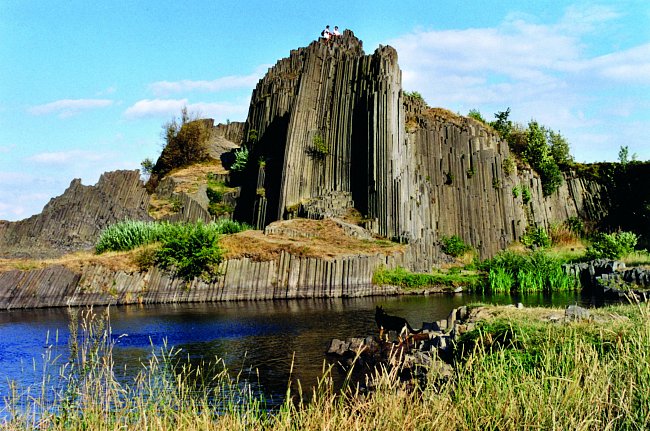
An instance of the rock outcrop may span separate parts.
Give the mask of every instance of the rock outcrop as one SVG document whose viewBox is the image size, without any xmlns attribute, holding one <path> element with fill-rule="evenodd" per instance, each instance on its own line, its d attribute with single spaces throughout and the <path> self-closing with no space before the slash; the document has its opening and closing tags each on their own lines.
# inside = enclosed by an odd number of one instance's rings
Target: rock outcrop
<svg viewBox="0 0 650 431">
<path fill-rule="evenodd" d="M 332 259 L 305 258 L 283 254 L 282 258 L 264 262 L 231 259 L 220 282 L 208 284 L 196 280 L 189 286 L 156 270 L 145 273 L 111 273 L 98 267 L 75 272 L 62 267 L 0 273 L 5 307 L 166 301 L 288 298 L 309 296 L 352 296 L 383 291 L 369 286 L 373 271 L 380 265 L 400 265 L 418 271 L 429 271 L 443 257 L 439 244 L 442 237 L 457 235 L 477 250 L 482 258 L 489 257 L 521 237 L 527 226 L 546 227 L 574 216 L 598 220 L 608 211 L 597 183 L 569 177 L 553 196 L 543 197 L 540 178 L 530 170 L 517 168 L 505 142 L 490 128 L 474 120 L 430 107 L 402 91 L 397 52 L 389 46 L 381 46 L 371 55 L 364 54 L 361 41 L 348 31 L 329 45 L 318 41 L 294 51 L 271 68 L 254 89 L 246 122 L 214 126 L 212 120 L 203 120 L 214 132 L 207 152 L 212 159 L 223 159 L 241 144 L 251 149 L 246 171 L 235 175 L 215 171 L 209 173 L 241 187 L 224 195 L 230 209 L 220 216 L 230 216 L 262 229 L 274 221 L 302 216 L 316 219 L 354 215 L 370 233 L 410 245 L 398 258 L 358 256 Z M 92 248 L 102 228 L 122 220 L 150 220 L 147 210 L 152 199 L 147 193 L 136 170 L 105 173 L 95 186 L 84 186 L 75 179 L 63 195 L 52 200 L 39 215 L 16 223 L 0 222 L 0 257 L 18 256 L 49 257 L 69 251 Z M 156 180 L 156 197 L 178 208 L 160 217 L 172 221 L 212 220 L 206 189 L 206 172 L 201 172 L 202 178 L 191 191 L 178 191 L 182 181 L 172 176 Z M 354 235 L 370 237 L 366 231 L 346 226 Z"/>
<path fill-rule="evenodd" d="M 40 214 L 18 222 L 0 222 L 0 257 L 51 257 L 60 255 L 67 252 L 93 248 L 101 230 L 110 225 L 123 220 L 150 220 L 147 211 L 149 203 L 149 197 L 140 178 L 139 170 L 133 171 L 116 171 L 103 174 L 94 186 L 84 186 L 79 179 L 73 180 L 68 188 L 61 196 L 51 199 Z"/>
<path fill-rule="evenodd" d="M 343 36 L 330 45 L 315 41 L 307 47 L 292 51 L 289 57 L 279 61 L 258 84 L 253 93 L 244 135 L 254 132 L 255 140 L 249 142 L 254 160 L 265 161 L 249 168 L 249 182 L 244 182 L 236 216 L 260 227 L 279 219 L 302 215 L 316 218 L 338 216 L 352 206 L 362 214 L 368 228 L 376 234 L 411 244 L 414 251 L 411 269 L 429 270 L 440 255 L 438 243 L 442 236 L 457 235 L 477 249 L 482 257 L 489 257 L 519 238 L 529 225 L 545 227 L 573 216 L 592 218 L 602 216 L 605 209 L 598 197 L 600 190 L 597 184 L 571 178 L 552 196 L 543 198 L 539 177 L 532 172 L 504 168 L 507 159 L 514 162 L 507 145 L 494 131 L 474 120 L 427 107 L 424 103 L 403 94 L 396 50 L 381 45 L 372 55 L 364 55 L 361 42 L 348 30 Z M 526 203 L 512 191 L 524 189 L 531 191 Z"/>
<path fill-rule="evenodd" d="M 317 258 L 299 257 L 283 252 L 277 260 L 257 262 L 247 258 L 226 260 L 220 265 L 219 270 L 222 275 L 215 281 L 210 283 L 197 279 L 189 283 L 157 268 L 142 272 L 115 271 L 100 265 L 90 264 L 79 269 L 70 269 L 62 265 L 23 271 L 15 270 L 0 272 L 0 309 L 56 307 L 67 306 L 138 304 L 251 300 L 342 297 L 354 297 L 397 293 L 397 288 L 390 286 L 376 286 L 371 283 L 375 268 L 381 265 L 390 267 L 403 264 L 405 258 L 402 253 L 340 256 L 333 258 Z"/>
</svg>

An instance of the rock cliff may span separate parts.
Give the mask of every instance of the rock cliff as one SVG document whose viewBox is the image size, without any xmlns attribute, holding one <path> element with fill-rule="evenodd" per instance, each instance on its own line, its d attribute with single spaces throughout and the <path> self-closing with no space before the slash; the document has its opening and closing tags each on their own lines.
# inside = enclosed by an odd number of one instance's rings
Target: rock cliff
<svg viewBox="0 0 650 431">
<path fill-rule="evenodd" d="M 156 194 L 149 196 L 136 171 L 121 171 L 103 174 L 96 186 L 84 186 L 75 179 L 63 195 L 52 200 L 39 215 L 16 223 L 0 222 L 0 257 L 19 256 L 45 257 L 92 247 L 103 227 L 125 219 L 149 220 L 149 204 L 156 199 L 177 209 L 159 217 L 172 221 L 211 220 L 205 186 L 209 175 L 239 188 L 228 192 L 228 205 L 234 206 L 234 217 L 261 229 L 275 221 L 303 216 L 312 218 L 353 217 L 371 233 L 409 245 L 399 256 L 388 254 L 326 258 L 305 258 L 288 254 L 263 262 L 231 258 L 219 282 L 208 284 L 195 280 L 187 291 L 185 284 L 154 269 L 145 273 L 122 273 L 91 265 L 77 272 L 61 267 L 0 273 L 0 308 L 95 303 L 162 302 L 168 301 L 284 298 L 310 296 L 349 296 L 382 291 L 369 287 L 375 267 L 400 265 L 427 272 L 443 257 L 438 244 L 443 237 L 457 235 L 477 250 L 482 258 L 489 257 L 521 237 L 527 226 L 546 227 L 574 216 L 598 221 L 608 212 L 601 187 L 595 182 L 569 176 L 553 196 L 543 197 L 539 176 L 529 169 L 516 165 L 506 143 L 490 127 L 439 108 L 431 109 L 423 101 L 403 93 L 397 52 L 389 46 L 381 46 L 370 55 L 363 53 L 362 42 L 349 31 L 329 45 L 316 41 L 278 61 L 254 88 L 246 122 L 214 126 L 212 120 L 206 120 L 215 133 L 207 151 L 214 160 L 186 175 L 177 171 L 157 182 Z M 251 149 L 246 171 L 236 175 L 226 172 L 218 162 L 240 144 Z"/>
<path fill-rule="evenodd" d="M 244 135 L 254 132 L 255 140 L 248 142 L 253 158 L 264 162 L 251 164 L 235 215 L 259 227 L 276 220 L 301 215 L 310 217 L 339 216 L 352 207 L 362 214 L 366 227 L 376 234 L 411 244 L 414 251 L 413 269 L 429 270 L 439 256 L 438 242 L 442 236 L 458 235 L 477 249 L 482 257 L 489 257 L 520 237 L 528 225 L 548 227 L 571 216 L 598 217 L 606 210 L 599 199 L 599 185 L 569 178 L 553 197 L 543 198 L 539 178 L 530 169 L 518 172 L 504 169 L 505 159 L 512 159 L 507 146 L 494 131 L 474 120 L 429 107 L 403 93 L 397 53 L 393 48 L 380 46 L 372 55 L 364 55 L 361 42 L 349 30 L 329 46 L 316 40 L 307 47 L 292 51 L 289 57 L 279 61 L 258 84 L 253 93 Z M 524 188 L 531 192 L 530 200 L 524 202 L 512 192 Z"/>
<path fill-rule="evenodd" d="M 139 171 L 135 171 L 116 171 L 103 174 L 94 186 L 84 186 L 79 179 L 73 180 L 68 188 L 62 195 L 50 200 L 41 213 L 24 220 L 16 222 L 0 222 L 0 257 L 24 256 L 35 257 L 51 257 L 60 255 L 66 252 L 93 248 L 101 230 L 110 225 L 123 220 L 150 220 L 147 211 L 149 204 L 149 197 L 140 178 Z"/>
</svg>

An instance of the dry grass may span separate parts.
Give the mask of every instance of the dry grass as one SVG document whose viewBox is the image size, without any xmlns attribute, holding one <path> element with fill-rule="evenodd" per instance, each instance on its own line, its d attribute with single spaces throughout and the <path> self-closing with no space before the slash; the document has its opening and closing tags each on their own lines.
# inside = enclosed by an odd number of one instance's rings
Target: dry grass
<svg viewBox="0 0 650 431">
<path fill-rule="evenodd" d="M 403 245 L 384 240 L 363 240 L 348 236 L 339 225 L 330 220 L 295 219 L 281 222 L 288 231 L 295 234 L 266 235 L 261 231 L 250 230 L 231 235 L 224 235 L 219 242 L 226 251 L 224 258 L 229 259 L 246 257 L 258 261 L 267 261 L 279 258 L 283 251 L 296 256 L 322 258 L 331 258 L 342 255 L 388 253 L 405 249 Z M 91 265 L 100 265 L 111 270 L 130 272 L 138 272 L 137 256 L 144 249 L 141 247 L 127 252 L 109 252 L 97 255 L 89 251 L 85 251 L 68 254 L 59 258 L 47 259 L 0 259 L 0 271 L 38 269 L 53 265 L 62 265 L 73 271 L 80 271 L 83 267 Z"/>
<path fill-rule="evenodd" d="M 207 176 L 209 173 L 216 174 L 227 174 L 228 172 L 223 166 L 221 161 L 212 159 L 208 161 L 191 165 L 183 168 L 173 170 L 166 176 L 173 177 L 177 184 L 174 190 L 177 193 L 183 192 L 188 194 L 197 193 L 199 185 L 207 183 Z"/>
<path fill-rule="evenodd" d="M 221 244 L 226 251 L 225 258 L 239 258 L 246 257 L 258 261 L 266 261 L 278 258 L 283 251 L 302 257 L 329 258 L 343 255 L 360 254 L 390 253 L 396 251 L 403 250 L 404 246 L 384 240 L 363 240 L 348 236 L 336 223 L 330 220 L 319 220 L 296 219 L 283 222 L 290 230 L 301 233 L 299 237 L 291 237 L 287 235 L 266 235 L 261 231 L 246 231 L 222 238 Z"/>
<path fill-rule="evenodd" d="M 64 255 L 58 258 L 46 259 L 0 259 L 0 272 L 15 270 L 27 271 L 28 270 L 41 269 L 49 266 L 60 265 L 76 272 L 87 266 L 94 265 L 98 265 L 114 271 L 136 272 L 138 269 L 134 257 L 139 251 L 139 249 L 126 252 L 109 252 L 97 255 L 90 251 L 81 251 Z"/>
<path fill-rule="evenodd" d="M 176 205 L 171 199 L 167 198 L 159 198 L 156 194 L 152 194 L 150 198 L 149 205 L 148 214 L 156 220 L 160 220 L 167 216 L 174 214 L 178 212 Z"/>
</svg>

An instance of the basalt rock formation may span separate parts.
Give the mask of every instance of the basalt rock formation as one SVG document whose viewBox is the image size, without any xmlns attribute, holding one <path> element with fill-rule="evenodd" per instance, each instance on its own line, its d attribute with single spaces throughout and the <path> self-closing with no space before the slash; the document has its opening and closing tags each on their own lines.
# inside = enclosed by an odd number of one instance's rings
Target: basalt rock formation
<svg viewBox="0 0 650 431">
<path fill-rule="evenodd" d="M 125 220 L 150 220 L 147 211 L 149 203 L 149 197 L 140 178 L 139 171 L 111 171 L 102 175 L 95 186 L 84 186 L 79 179 L 73 180 L 68 188 L 62 195 L 50 200 L 41 213 L 17 222 L 0 222 L 0 257 L 14 257 L 27 256 L 35 258 L 54 257 L 64 253 L 93 247 L 102 229 L 112 224 Z"/>
<path fill-rule="evenodd" d="M 371 55 L 364 54 L 361 41 L 348 30 L 329 44 L 317 41 L 296 50 L 273 66 L 254 89 L 246 122 L 214 126 L 212 120 L 204 120 L 214 133 L 207 152 L 215 164 L 209 165 L 211 177 L 228 182 L 227 204 L 235 209 L 229 216 L 262 229 L 274 221 L 302 216 L 316 219 L 338 217 L 354 220 L 373 234 L 409 245 L 397 259 L 388 255 L 339 257 L 333 262 L 325 259 L 285 256 L 268 262 L 251 262 L 243 259 L 224 264 L 224 281 L 208 284 L 197 281 L 190 286 L 204 293 L 185 293 L 186 285 L 155 270 L 145 273 L 119 275 L 93 268 L 74 272 L 62 267 L 0 274 L 4 307 L 24 306 L 28 294 L 52 299 L 57 305 L 113 301 L 119 303 L 182 300 L 210 300 L 299 297 L 303 295 L 348 296 L 379 291 L 366 288 L 376 267 L 399 265 L 427 272 L 443 258 L 439 243 L 443 237 L 458 235 L 485 259 L 520 238 L 528 226 L 546 227 L 574 216 L 592 220 L 603 219 L 608 210 L 602 187 L 596 182 L 570 176 L 552 196 L 543 197 L 539 176 L 527 167 L 516 165 L 507 145 L 489 126 L 442 109 L 431 109 L 420 99 L 403 93 L 397 52 L 391 46 L 381 46 Z M 105 173 L 96 186 L 84 186 L 75 179 L 63 195 L 52 200 L 39 215 L 16 223 L 0 222 L 0 257 L 19 256 L 44 257 L 92 247 L 104 227 L 122 220 L 151 220 L 148 210 L 152 200 L 173 202 L 179 209 L 159 217 L 171 221 L 208 221 L 216 217 L 209 212 L 206 192 L 206 172 L 199 170 L 203 179 L 191 191 L 183 189 L 183 179 L 175 174 L 156 179 L 155 195 L 149 195 L 135 170 Z M 227 172 L 217 161 L 228 167 L 237 146 L 246 146 L 251 152 L 244 172 Z M 68 286 L 59 293 L 48 290 L 51 283 Z M 24 294 L 8 293 L 18 284 L 26 289 Z M 50 304 L 44 299 L 31 306 Z"/>
<path fill-rule="evenodd" d="M 489 257 L 520 237 L 528 225 L 545 227 L 573 216 L 598 219 L 606 212 L 599 198 L 599 185 L 571 178 L 552 196 L 543 198 L 539 177 L 530 170 L 504 169 L 506 159 L 512 160 L 508 147 L 494 131 L 474 120 L 429 107 L 402 91 L 397 52 L 389 46 L 381 46 L 371 55 L 364 55 L 361 43 L 349 30 L 344 35 L 328 45 L 316 40 L 307 47 L 292 51 L 289 57 L 279 61 L 258 84 L 253 94 L 243 136 L 253 133 L 256 139 L 248 142 L 253 159 L 264 162 L 251 164 L 236 212 L 237 217 L 261 227 L 275 220 L 299 215 L 313 217 L 340 216 L 353 207 L 363 216 L 366 228 L 379 235 L 411 244 L 414 254 L 412 269 L 429 270 L 440 255 L 438 243 L 442 236 L 457 235 L 477 249 L 482 257 Z M 524 189 L 530 190 L 530 199 L 525 202 L 512 191 Z"/>
</svg>

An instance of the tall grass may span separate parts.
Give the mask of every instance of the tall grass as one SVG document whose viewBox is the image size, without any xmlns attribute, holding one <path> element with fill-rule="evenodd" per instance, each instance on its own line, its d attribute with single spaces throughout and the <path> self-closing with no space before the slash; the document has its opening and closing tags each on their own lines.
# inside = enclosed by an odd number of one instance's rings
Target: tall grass
<svg viewBox="0 0 650 431">
<path fill-rule="evenodd" d="M 141 246 L 156 242 L 164 242 L 180 236 L 197 227 L 201 223 L 180 223 L 133 221 L 123 221 L 110 226 L 102 231 L 95 247 L 96 254 L 100 254 L 109 251 L 126 251 L 134 249 Z M 249 228 L 247 225 L 231 220 L 224 219 L 202 225 L 204 228 L 217 234 L 227 234 L 236 233 Z"/>
<path fill-rule="evenodd" d="M 531 253 L 522 254 L 506 251 L 482 263 L 481 268 L 488 273 L 486 288 L 493 292 L 541 292 L 562 291 L 578 289 L 579 285 L 574 277 L 566 274 L 562 268 L 562 261 L 543 251 L 539 250 Z"/>
<path fill-rule="evenodd" d="M 174 353 L 154 354 L 143 366 L 142 372 L 129 384 L 118 383 L 115 374 L 108 326 L 84 327 L 91 335 L 75 335 L 70 346 L 70 358 L 59 373 L 66 385 L 52 397 L 22 396 L 28 391 L 15 390 L 16 396 L 6 400 L 4 429 L 36 429 L 69 430 L 75 429 L 220 430 L 344 430 L 359 429 L 468 430 L 472 429 L 503 430 L 536 429 L 585 430 L 642 430 L 650 428 L 650 305 L 612 307 L 599 314 L 611 318 L 606 324 L 586 323 L 559 324 L 528 319 L 519 315 L 506 316 L 480 325 L 460 340 L 455 370 L 451 379 L 442 382 L 432 366 L 426 381 L 415 387 L 400 380 L 398 368 L 381 367 L 369 377 L 368 384 L 374 390 L 365 394 L 352 385 L 342 393 L 336 393 L 327 372 L 307 402 L 300 387 L 288 389 L 287 400 L 279 410 L 268 411 L 259 397 L 254 396 L 248 387 L 220 372 L 210 379 L 217 382 L 213 391 L 197 389 L 196 380 L 207 379 L 205 370 L 179 367 L 174 362 Z"/>
</svg>

